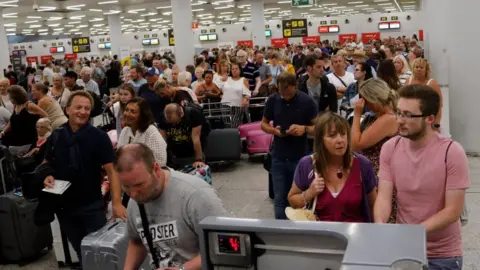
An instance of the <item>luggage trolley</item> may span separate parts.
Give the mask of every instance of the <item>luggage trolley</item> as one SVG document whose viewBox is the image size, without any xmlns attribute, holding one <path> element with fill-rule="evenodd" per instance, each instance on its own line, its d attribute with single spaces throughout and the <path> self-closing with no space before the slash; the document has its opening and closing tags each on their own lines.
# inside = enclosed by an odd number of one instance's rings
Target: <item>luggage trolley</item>
<svg viewBox="0 0 480 270">
<path fill-rule="evenodd" d="M 204 115 L 206 119 L 210 124 L 213 130 L 214 129 L 227 127 L 231 127 L 231 123 L 232 117 L 230 107 L 228 106 L 229 102 L 206 102 L 200 104 L 203 108 Z"/>
<path fill-rule="evenodd" d="M 245 269 L 253 270 L 330 269 L 358 270 L 391 269 L 426 269 L 427 265 L 426 246 L 426 236 L 424 228 L 419 225 L 401 225 L 356 223 L 312 222 L 298 222 L 283 220 L 267 220 L 208 217 L 201 221 L 199 235 L 202 260 L 202 269 L 229 270 Z"/>
<path fill-rule="evenodd" d="M 252 97 L 254 98 L 250 98 L 247 112 L 248 122 L 252 122 L 261 121 L 263 116 L 263 112 L 267 98 L 268 97 Z"/>
</svg>

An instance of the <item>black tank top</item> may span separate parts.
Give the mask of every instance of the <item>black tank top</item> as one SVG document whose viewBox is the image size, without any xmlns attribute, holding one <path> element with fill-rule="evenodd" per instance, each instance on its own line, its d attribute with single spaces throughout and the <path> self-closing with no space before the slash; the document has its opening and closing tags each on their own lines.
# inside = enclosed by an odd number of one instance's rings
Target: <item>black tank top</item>
<svg viewBox="0 0 480 270">
<path fill-rule="evenodd" d="M 30 103 L 29 101 L 24 108 L 19 112 L 14 111 L 10 119 L 11 130 L 12 136 L 10 137 L 11 141 L 10 145 L 15 146 L 20 146 L 29 144 L 33 144 L 37 141 L 37 137 L 36 124 L 40 117 L 38 115 L 29 113 L 28 108 Z"/>
</svg>

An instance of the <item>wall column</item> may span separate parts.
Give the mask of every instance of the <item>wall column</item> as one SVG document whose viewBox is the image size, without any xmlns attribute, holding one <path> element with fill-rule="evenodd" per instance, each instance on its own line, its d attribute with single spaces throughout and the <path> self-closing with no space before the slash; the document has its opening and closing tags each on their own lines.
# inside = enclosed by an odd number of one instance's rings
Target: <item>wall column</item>
<svg viewBox="0 0 480 270">
<path fill-rule="evenodd" d="M 264 0 L 251 0 L 251 14 L 252 38 L 254 46 L 262 47 L 267 46 L 267 40 L 265 34 L 265 27 L 266 21 L 265 23 L 264 8 Z"/>
<path fill-rule="evenodd" d="M 9 64 L 10 66 L 10 56 L 8 44 L 8 40 L 5 29 L 4 24 L 4 20 L 0 12 L 0 60 L 1 58 L 0 65 L 0 78 L 4 78 L 3 70 L 7 68 Z"/>
<path fill-rule="evenodd" d="M 176 63 L 183 71 L 188 64 L 193 64 L 194 50 L 194 44 L 192 26 L 192 15 L 191 0 L 171 0 L 172 13 L 174 34 L 175 42 L 175 51 Z"/>
<path fill-rule="evenodd" d="M 120 15 L 121 14 L 111 14 L 113 15 L 108 15 L 109 31 L 111 47 L 111 54 L 114 55 L 119 55 L 120 53 L 120 46 L 122 42 L 121 20 Z"/>
</svg>

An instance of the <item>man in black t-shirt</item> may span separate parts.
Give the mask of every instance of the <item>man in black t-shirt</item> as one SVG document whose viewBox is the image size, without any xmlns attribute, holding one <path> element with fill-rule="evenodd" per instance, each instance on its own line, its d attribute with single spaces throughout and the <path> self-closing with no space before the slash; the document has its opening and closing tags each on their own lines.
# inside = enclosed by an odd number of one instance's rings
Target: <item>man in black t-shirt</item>
<svg viewBox="0 0 480 270">
<path fill-rule="evenodd" d="M 194 168 L 204 166 L 203 159 L 203 152 L 201 142 L 201 130 L 205 120 L 204 116 L 200 111 L 188 106 L 183 107 L 176 103 L 171 103 L 166 106 L 164 112 L 164 116 L 159 126 L 160 132 L 167 142 L 168 162 L 170 167 L 177 169 L 193 163 Z"/>
</svg>

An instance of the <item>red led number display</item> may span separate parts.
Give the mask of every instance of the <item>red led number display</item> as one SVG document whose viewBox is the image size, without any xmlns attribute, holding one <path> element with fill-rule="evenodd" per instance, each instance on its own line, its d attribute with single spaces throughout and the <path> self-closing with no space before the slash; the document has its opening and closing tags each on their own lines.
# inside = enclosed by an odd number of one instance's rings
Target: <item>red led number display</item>
<svg viewBox="0 0 480 270">
<path fill-rule="evenodd" d="M 218 235 L 218 243 L 219 251 L 220 253 L 231 254 L 240 254 L 241 252 L 240 238 L 239 236 L 225 235 Z"/>
</svg>

